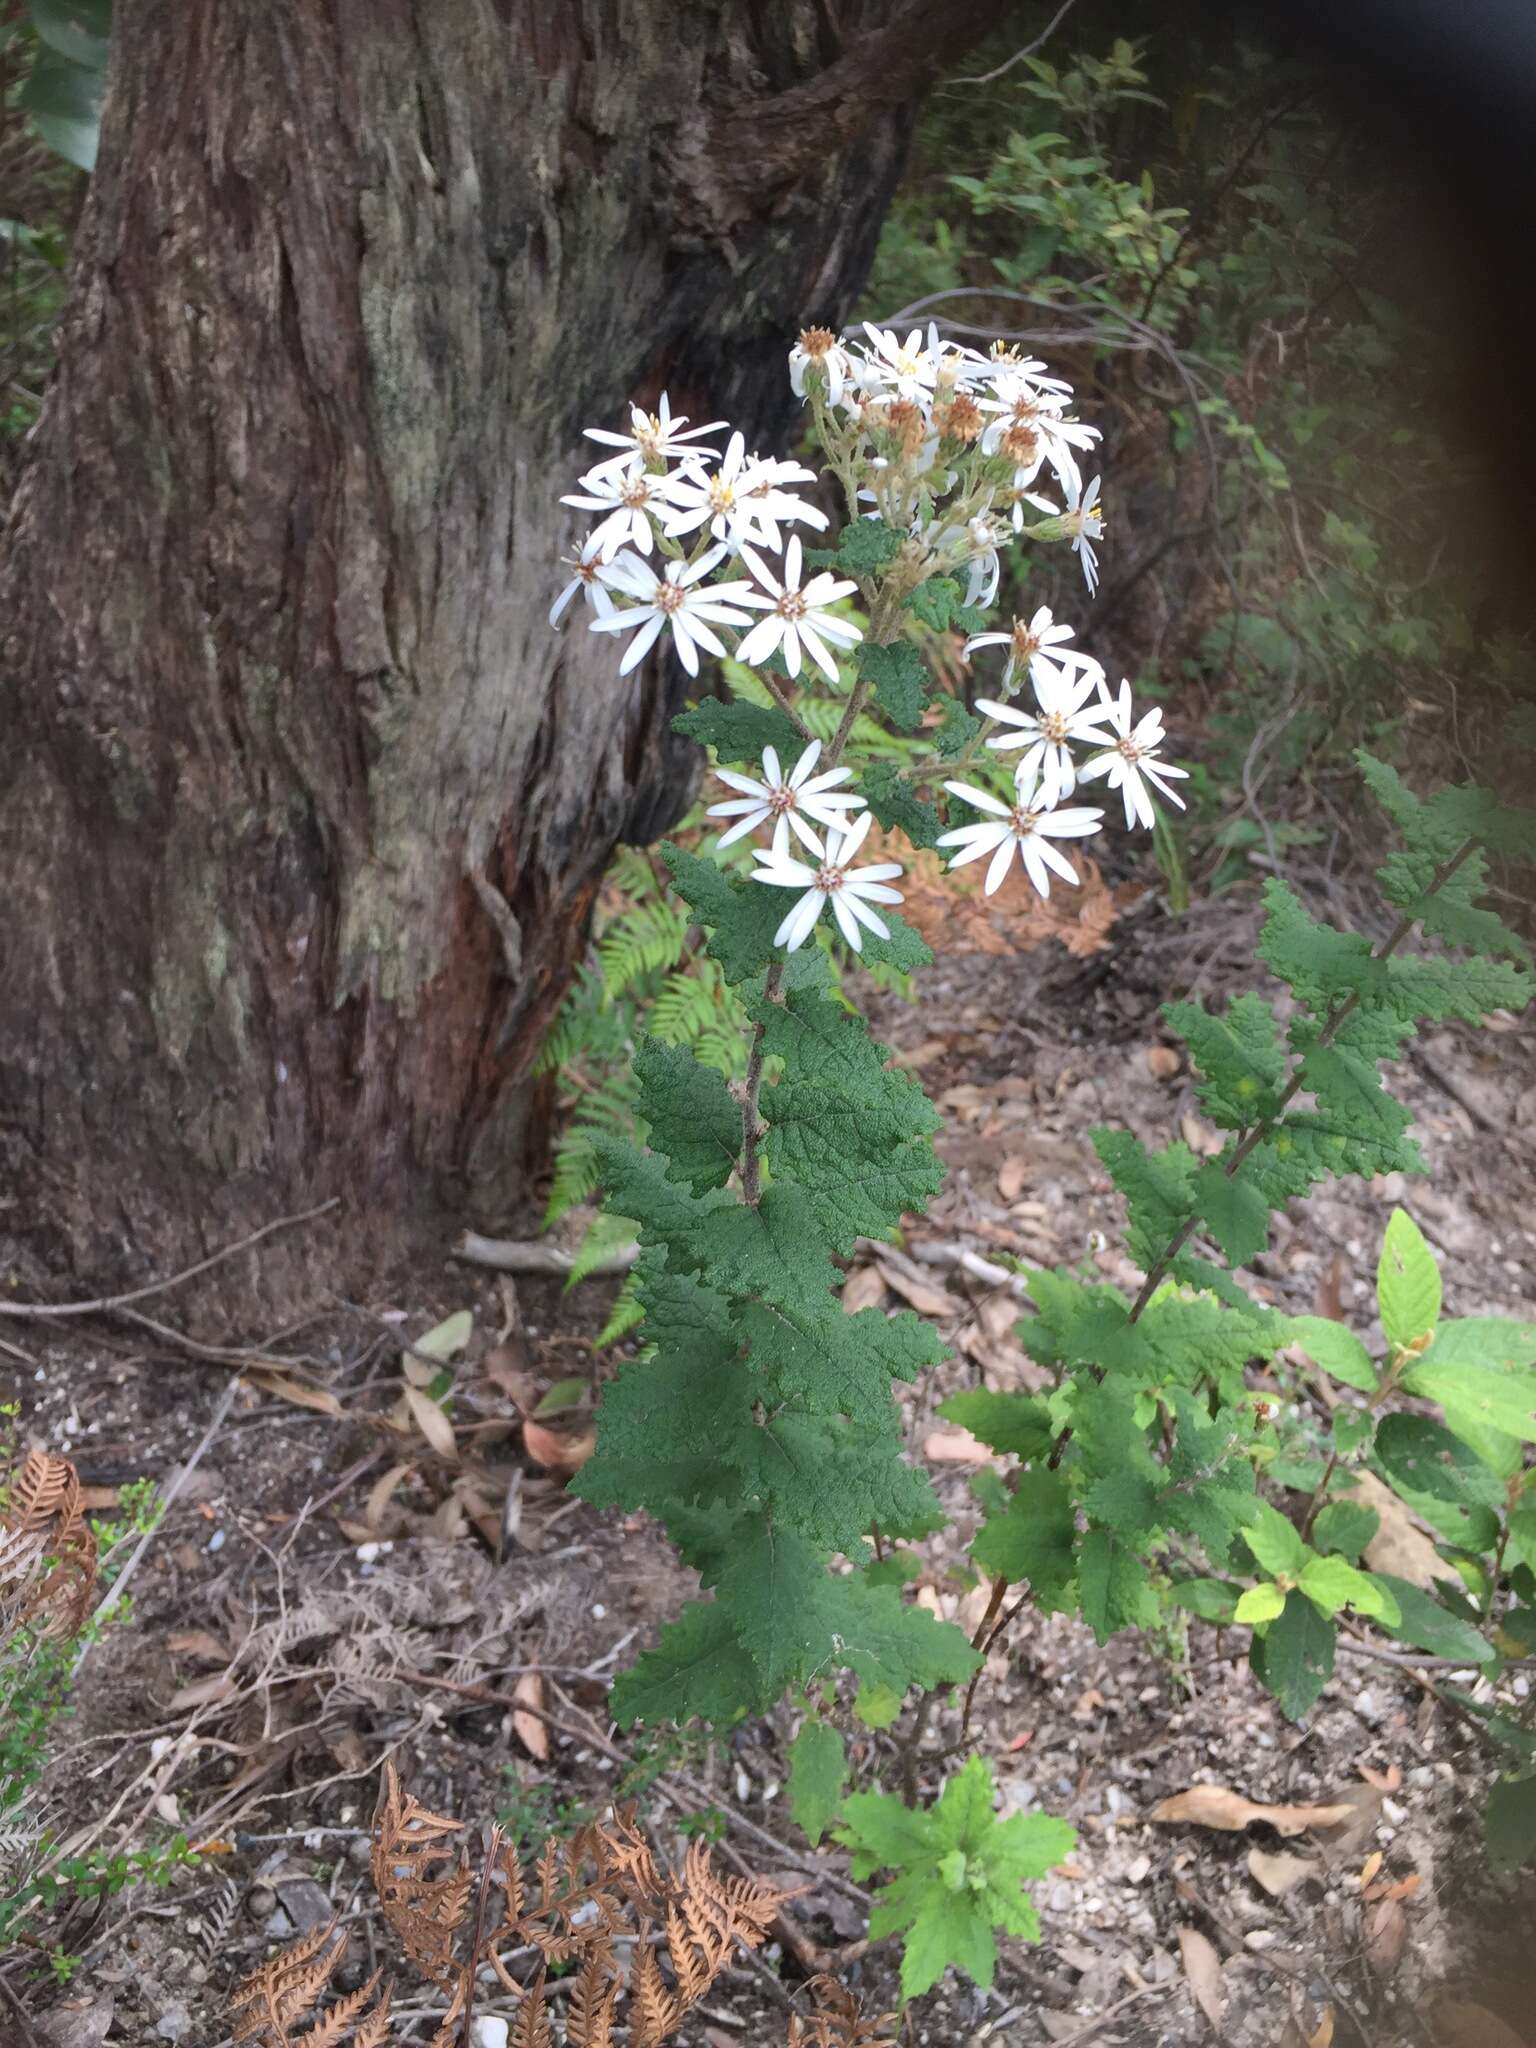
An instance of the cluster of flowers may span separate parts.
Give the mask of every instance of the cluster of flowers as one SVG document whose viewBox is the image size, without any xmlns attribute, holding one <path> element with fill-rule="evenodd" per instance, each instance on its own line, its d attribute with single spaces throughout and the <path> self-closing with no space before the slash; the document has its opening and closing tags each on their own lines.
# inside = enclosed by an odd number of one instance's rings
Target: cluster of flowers
<svg viewBox="0 0 1536 2048">
<path fill-rule="evenodd" d="M 1072 542 L 1091 590 L 1097 582 L 1098 477 L 1083 485 L 1077 458 L 1099 434 L 1070 416 L 1071 387 L 1000 343 L 989 356 L 915 329 L 906 339 L 869 325 L 866 345 L 811 329 L 790 353 L 791 387 L 813 407 L 820 439 L 850 507 L 908 534 L 919 580 L 965 569 L 968 605 L 989 606 L 998 591 L 1001 547 L 1017 532 Z M 858 585 L 824 570 L 807 578 L 797 526 L 825 530 L 827 514 L 796 491 L 818 477 L 798 462 L 746 453 L 744 436 L 732 431 L 723 453 L 702 438 L 729 430 L 724 420 L 690 428 L 663 396 L 655 415 L 633 406 L 629 432 L 587 428 L 588 437 L 612 449 L 562 501 L 598 516 L 549 615 L 556 624 L 579 591 L 586 594 L 592 631 L 633 633 L 619 672 L 630 672 L 667 629 L 687 673 L 697 675 L 700 651 L 758 666 L 777 653 L 792 678 L 807 658 L 838 686 L 837 654 L 862 639 L 860 628 L 834 610 Z M 1159 709 L 1136 718 L 1127 682 L 1112 694 L 1101 664 L 1069 643 L 1074 632 L 1043 608 L 1008 630 L 972 635 L 964 651 L 1006 646 L 1001 698 L 976 702 L 994 727 L 985 746 L 1019 753 L 1011 803 L 962 780 L 944 784 L 979 817 L 940 836 L 954 868 L 990 855 L 984 892 L 1000 888 L 1016 854 L 1032 886 L 1048 898 L 1052 876 L 1076 885 L 1079 876 L 1055 842 L 1096 833 L 1104 811 L 1062 801 L 1095 778 L 1121 793 L 1127 824 L 1154 824 L 1153 789 L 1183 808 L 1171 782 L 1186 772 L 1157 758 L 1165 736 Z M 718 771 L 734 795 L 708 812 L 731 821 L 721 847 L 771 824 L 752 879 L 800 892 L 775 936 L 789 951 L 801 946 L 828 905 L 848 945 L 862 951 L 863 933 L 889 934 L 873 905 L 900 903 L 895 862 L 855 863 L 873 822 L 864 798 L 842 787 L 854 771 L 840 765 L 815 773 L 822 746 L 813 740 L 787 772 L 773 747 L 763 753 L 761 778 Z M 1048 468 L 1066 502 L 1061 507 L 1031 488 Z M 1027 709 L 1008 702 L 1028 681 L 1035 702 Z M 719 628 L 746 629 L 732 651 L 721 641 Z M 1025 527 L 1025 504 L 1045 514 L 1045 524 Z M 1073 746 L 1097 750 L 1079 764 Z"/>
<path fill-rule="evenodd" d="M 903 342 L 895 333 L 866 322 L 864 344 L 848 342 L 824 328 L 804 331 L 789 356 L 792 388 L 828 409 L 833 427 L 839 417 L 874 445 L 874 478 L 858 495 L 888 519 L 906 524 L 940 556 L 958 550 L 969 567 L 968 604 L 991 604 L 998 590 L 1001 545 L 1025 530 L 1026 505 L 1054 520 L 1079 556 L 1091 594 L 1097 587 L 1097 556 L 1092 544 L 1104 532 L 1097 475 L 1085 487 L 1076 455 L 1099 441 L 1099 430 L 1070 416 L 1071 386 L 1047 373 L 1047 365 L 999 342 L 986 354 L 941 337 L 935 325 L 911 331 Z M 928 503 L 954 492 L 969 452 L 1002 467 L 961 519 L 923 518 Z M 1064 497 L 1061 506 L 1032 488 L 1047 468 Z M 916 485 L 916 517 L 900 491 L 882 489 L 884 480 Z"/>
</svg>

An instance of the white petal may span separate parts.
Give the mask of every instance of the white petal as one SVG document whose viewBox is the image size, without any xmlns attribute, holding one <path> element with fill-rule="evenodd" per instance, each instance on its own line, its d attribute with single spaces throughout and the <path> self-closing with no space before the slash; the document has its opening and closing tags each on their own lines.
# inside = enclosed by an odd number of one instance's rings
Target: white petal
<svg viewBox="0 0 1536 2048">
<path fill-rule="evenodd" d="M 719 838 L 716 843 L 719 848 L 729 846 L 748 834 L 770 815 L 767 807 L 759 807 L 749 812 Z M 777 852 L 777 840 L 774 848 Z"/>
<path fill-rule="evenodd" d="M 1016 835 L 1011 833 L 999 844 L 989 865 L 984 884 L 984 894 L 989 895 L 995 893 L 1005 879 L 1012 862 Z"/>
<path fill-rule="evenodd" d="M 855 951 L 862 951 L 862 937 L 857 920 L 843 890 L 839 890 L 831 898 L 834 916 L 846 940 Z"/>
<path fill-rule="evenodd" d="M 657 610 L 646 620 L 631 642 L 620 665 L 619 675 L 626 675 L 634 669 L 655 643 L 660 634 L 663 624 L 663 615 Z M 608 621 L 593 621 L 594 627 L 608 624 Z"/>
<path fill-rule="evenodd" d="M 751 666 L 766 659 L 778 644 L 786 622 L 776 612 L 759 621 L 738 646 L 736 658 L 746 666 Z"/>
<path fill-rule="evenodd" d="M 862 894 L 852 894 L 845 891 L 850 910 L 860 923 L 881 938 L 889 938 L 889 926 L 869 907 Z"/>
<path fill-rule="evenodd" d="M 797 811 L 781 815 L 779 822 L 788 829 L 792 829 L 801 842 L 814 854 L 819 862 L 824 858 L 824 846 Z"/>
<path fill-rule="evenodd" d="M 947 782 L 943 785 L 947 791 L 960 797 L 974 808 L 1000 818 L 1007 818 L 1010 813 L 1010 807 L 991 794 L 963 782 Z"/>
<path fill-rule="evenodd" d="M 775 943 L 785 945 L 789 951 L 798 949 L 817 921 L 826 898 L 825 892 L 812 888 L 803 895 L 781 924 L 775 936 Z"/>
<path fill-rule="evenodd" d="M 779 757 L 775 747 L 769 745 L 764 748 L 762 759 L 765 783 L 771 788 L 776 788 L 782 785 L 784 779 Z"/>
<path fill-rule="evenodd" d="M 807 786 L 807 778 L 820 756 L 822 749 L 821 740 L 813 739 L 802 752 L 789 776 L 789 787 L 803 791 Z M 840 771 L 834 770 L 830 772 L 835 776 Z"/>
</svg>

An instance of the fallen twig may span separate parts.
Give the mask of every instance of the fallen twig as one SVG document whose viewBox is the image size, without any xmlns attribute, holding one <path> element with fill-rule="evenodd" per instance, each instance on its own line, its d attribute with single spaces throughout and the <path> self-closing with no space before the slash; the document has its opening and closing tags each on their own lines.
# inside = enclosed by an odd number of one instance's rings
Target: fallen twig
<svg viewBox="0 0 1536 2048">
<path fill-rule="evenodd" d="M 467 1230 L 460 1237 L 451 1254 L 456 1259 L 504 1272 L 567 1276 L 576 1262 L 573 1254 L 544 1242 L 488 1238 Z M 588 1268 L 583 1277 L 605 1277 L 629 1271 L 639 1258 L 639 1244 L 632 1243 L 615 1248 Z"/>
</svg>

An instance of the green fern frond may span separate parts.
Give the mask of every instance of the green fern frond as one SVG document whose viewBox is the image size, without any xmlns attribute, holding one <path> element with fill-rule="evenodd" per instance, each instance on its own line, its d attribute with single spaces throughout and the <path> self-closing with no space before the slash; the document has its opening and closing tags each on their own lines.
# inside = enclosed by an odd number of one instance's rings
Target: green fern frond
<svg viewBox="0 0 1536 2048">
<path fill-rule="evenodd" d="M 593 1221 L 575 1255 L 566 1286 L 568 1290 L 588 1277 L 609 1254 L 634 1241 L 637 1227 L 631 1220 L 601 1212 Z"/>
<path fill-rule="evenodd" d="M 633 1269 L 626 1276 L 613 1304 L 603 1328 L 595 1341 L 599 1349 L 615 1344 L 641 1323 L 644 1317 L 644 1309 L 639 1292 L 638 1271 Z"/>
</svg>

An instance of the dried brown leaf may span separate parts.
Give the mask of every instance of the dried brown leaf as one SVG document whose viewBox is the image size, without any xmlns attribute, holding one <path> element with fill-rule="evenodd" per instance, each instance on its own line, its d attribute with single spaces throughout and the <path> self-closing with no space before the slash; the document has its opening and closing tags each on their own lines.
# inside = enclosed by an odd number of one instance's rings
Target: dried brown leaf
<svg viewBox="0 0 1536 2048">
<path fill-rule="evenodd" d="M 543 1469 L 569 1476 L 580 1470 L 595 1449 L 595 1432 L 591 1430 L 570 1434 L 553 1430 L 538 1422 L 528 1420 L 523 1423 L 523 1442 L 530 1458 Z"/>
<path fill-rule="evenodd" d="M 1155 1044 L 1148 1047 L 1145 1054 L 1146 1064 L 1153 1077 L 1159 1080 L 1170 1080 L 1180 1073 L 1182 1066 L 1181 1056 L 1173 1048 L 1160 1044 Z"/>
<path fill-rule="evenodd" d="M 1256 1821 L 1266 1823 L 1287 1837 L 1312 1829 L 1326 1829 L 1349 1821 L 1357 1811 L 1351 1803 L 1324 1805 L 1270 1805 L 1249 1800 L 1241 1794 L 1221 1786 L 1198 1785 L 1163 1800 L 1150 1811 L 1149 1820 L 1161 1823 L 1185 1823 L 1225 1831 L 1241 1831 Z"/>
<path fill-rule="evenodd" d="M 96 1593 L 97 1545 L 83 1511 L 80 1477 L 70 1460 L 33 1449 L 12 1479 L 0 1547 L 0 1631 L 20 1623 L 35 1624 L 45 1635 L 65 1641 L 79 1634 L 90 1614 Z"/>
<path fill-rule="evenodd" d="M 1270 1852 L 1256 1847 L 1250 1850 L 1247 1861 L 1250 1874 L 1271 1897 L 1281 1896 L 1308 1878 L 1321 1875 L 1321 1866 L 1315 1859 L 1300 1857 L 1284 1852 Z"/>
<path fill-rule="evenodd" d="M 1392 1972 L 1401 1958 L 1407 1939 L 1407 1917 L 1401 1904 L 1393 1899 L 1384 1899 L 1372 1907 L 1365 1924 L 1365 1945 L 1367 1958 L 1377 1972 L 1384 1975 Z"/>
<path fill-rule="evenodd" d="M 964 1304 L 948 1291 L 892 1264 L 880 1260 L 879 1269 L 886 1285 L 921 1315 L 942 1320 L 956 1317 L 964 1313 Z"/>
<path fill-rule="evenodd" d="M 200 1661 L 228 1665 L 232 1654 L 230 1648 L 206 1630 L 195 1629 L 171 1634 L 167 1639 L 167 1649 L 175 1653 L 189 1655 Z"/>
<path fill-rule="evenodd" d="M 237 1682 L 227 1669 L 180 1687 L 167 1702 L 167 1712 L 174 1713 L 213 1704 L 232 1696 L 237 1691 Z"/>
<path fill-rule="evenodd" d="M 444 1459 L 456 1462 L 458 1455 L 457 1445 L 452 1425 L 441 1406 L 419 1387 L 407 1383 L 403 1389 L 403 1398 L 412 1419 L 431 1448 Z"/>
<path fill-rule="evenodd" d="M 1207 1937 L 1195 1928 L 1185 1925 L 1178 1928 L 1178 1939 L 1184 1973 L 1196 2002 L 1218 2035 L 1221 2029 L 1224 1992 L 1220 1960 L 1216 1950 Z"/>
<path fill-rule="evenodd" d="M 514 1698 L 523 1703 L 523 1708 L 514 1709 L 512 1719 L 514 1732 L 532 1757 L 540 1761 L 547 1761 L 550 1753 L 549 1730 L 541 1716 L 545 1703 L 545 1689 L 542 1675 L 536 1671 L 529 1671 L 519 1676 L 514 1687 Z"/>
<path fill-rule="evenodd" d="M 886 1281 L 878 1266 L 870 1264 L 854 1268 L 849 1274 L 842 1291 L 842 1307 L 846 1313 L 853 1314 L 870 1307 L 877 1307 L 883 1302 L 886 1292 Z"/>
<path fill-rule="evenodd" d="M 384 1527 L 386 1511 L 396 1490 L 417 1469 L 412 1462 L 406 1461 L 393 1464 L 375 1481 L 367 1496 L 362 1521 L 376 1538 Z"/>
<path fill-rule="evenodd" d="M 290 1372 L 268 1367 L 247 1367 L 242 1376 L 247 1384 L 260 1391 L 307 1410 L 338 1418 L 343 1415 L 342 1405 L 334 1393 Z"/>
</svg>

